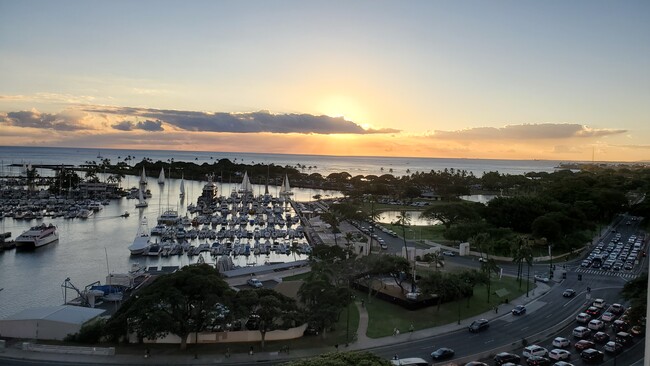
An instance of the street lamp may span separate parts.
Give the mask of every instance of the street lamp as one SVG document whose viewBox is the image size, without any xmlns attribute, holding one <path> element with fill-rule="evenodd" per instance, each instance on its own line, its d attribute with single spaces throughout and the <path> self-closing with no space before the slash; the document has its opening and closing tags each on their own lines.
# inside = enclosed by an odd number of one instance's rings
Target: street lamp
<svg viewBox="0 0 650 366">
<path fill-rule="evenodd" d="M 528 265 L 528 270 L 526 274 L 526 297 L 528 297 L 528 292 L 530 288 L 530 263 L 532 260 L 532 258 L 530 258 L 530 254 L 529 254 L 526 259 L 527 259 L 526 262 Z"/>
<path fill-rule="evenodd" d="M 553 279 L 553 263 L 552 250 L 552 246 L 550 243 L 548 246 L 549 255 L 550 259 L 549 270 L 549 278 L 552 279 Z"/>
</svg>

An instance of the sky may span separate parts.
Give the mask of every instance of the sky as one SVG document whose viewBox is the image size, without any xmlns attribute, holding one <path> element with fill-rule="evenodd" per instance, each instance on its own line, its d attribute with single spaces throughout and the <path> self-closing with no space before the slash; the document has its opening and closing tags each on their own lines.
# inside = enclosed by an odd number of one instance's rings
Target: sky
<svg viewBox="0 0 650 366">
<path fill-rule="evenodd" d="M 411 1 L 146 1 L 66 1 L 0 0 L 0 145 L 156 149 L 330 155 L 562 160 L 579 161 L 650 161 L 650 2 L 646 1 Z"/>
</svg>

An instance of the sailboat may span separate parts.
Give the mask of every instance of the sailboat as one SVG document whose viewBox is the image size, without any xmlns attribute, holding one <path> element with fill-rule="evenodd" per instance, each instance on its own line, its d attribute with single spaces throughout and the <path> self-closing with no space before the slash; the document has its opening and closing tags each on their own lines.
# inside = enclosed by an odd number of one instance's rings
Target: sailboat
<svg viewBox="0 0 650 366">
<path fill-rule="evenodd" d="M 143 208 L 148 206 L 148 204 L 144 198 L 144 197 L 142 189 L 143 187 L 141 186 L 139 190 L 139 202 L 134 206 L 137 208 Z"/>
<path fill-rule="evenodd" d="M 184 182 L 184 178 L 182 177 L 180 185 L 180 197 L 181 199 L 184 198 L 185 194 Z"/>
<path fill-rule="evenodd" d="M 251 193 L 253 192 L 253 188 L 249 178 L 247 174 L 247 172 L 245 172 L 242 181 L 241 189 L 238 191 L 241 193 Z"/>
<path fill-rule="evenodd" d="M 147 184 L 147 180 L 144 166 L 143 165 L 140 181 L 140 185 L 143 186 Z"/>
<path fill-rule="evenodd" d="M 163 184 L 165 183 L 165 179 L 164 168 L 161 168 L 161 170 L 160 174 L 158 178 L 158 184 L 164 185 Z"/>
<path fill-rule="evenodd" d="M 289 183 L 288 177 L 285 173 L 285 178 L 283 182 L 281 187 L 280 194 L 282 196 L 289 196 L 293 195 L 293 193 L 290 188 Z"/>
</svg>

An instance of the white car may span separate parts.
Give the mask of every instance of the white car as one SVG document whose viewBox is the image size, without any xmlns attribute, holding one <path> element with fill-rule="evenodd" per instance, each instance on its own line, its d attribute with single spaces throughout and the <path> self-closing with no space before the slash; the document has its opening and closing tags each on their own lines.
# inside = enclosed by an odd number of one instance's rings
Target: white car
<svg viewBox="0 0 650 366">
<path fill-rule="evenodd" d="M 596 330 L 596 331 L 600 330 L 604 327 L 604 323 L 602 320 L 596 319 L 592 319 L 588 324 L 588 326 L 587 327 L 592 330 Z"/>
<path fill-rule="evenodd" d="M 593 302 L 593 306 L 599 308 L 599 309 L 603 309 L 604 308 L 606 304 L 605 300 L 601 299 L 597 299 Z"/>
<path fill-rule="evenodd" d="M 553 341 L 552 343 L 553 347 L 560 348 L 564 348 L 570 346 L 571 342 L 566 338 L 562 337 L 556 337 Z"/>
<path fill-rule="evenodd" d="M 570 359 L 571 354 L 569 351 L 562 349 L 553 349 L 548 353 L 548 357 L 552 359 L 557 361 L 562 360 L 566 360 Z"/>
<path fill-rule="evenodd" d="M 549 282 L 549 278 L 547 276 L 543 275 L 535 275 L 534 278 L 537 281 L 544 282 L 542 283 L 547 283 Z"/>
<path fill-rule="evenodd" d="M 590 321 L 591 317 L 589 314 L 585 313 L 579 313 L 576 317 L 576 321 L 579 323 L 584 324 L 588 323 Z"/>
<path fill-rule="evenodd" d="M 533 356 L 539 356 L 546 357 L 548 354 L 548 350 L 545 348 L 538 345 L 532 345 L 524 348 L 523 353 L 522 352 L 523 357 L 527 359 Z"/>
<path fill-rule="evenodd" d="M 444 251 L 442 254 L 446 256 L 451 256 L 451 257 L 455 256 L 455 253 L 451 251 Z"/>
<path fill-rule="evenodd" d="M 609 312 L 604 312 L 601 317 L 602 320 L 606 322 L 610 322 L 614 320 L 615 319 L 615 315 L 613 313 Z"/>
<path fill-rule="evenodd" d="M 263 287 L 263 283 L 258 279 L 256 278 L 252 278 L 247 281 L 247 283 L 248 285 L 255 288 L 259 288 Z"/>
</svg>

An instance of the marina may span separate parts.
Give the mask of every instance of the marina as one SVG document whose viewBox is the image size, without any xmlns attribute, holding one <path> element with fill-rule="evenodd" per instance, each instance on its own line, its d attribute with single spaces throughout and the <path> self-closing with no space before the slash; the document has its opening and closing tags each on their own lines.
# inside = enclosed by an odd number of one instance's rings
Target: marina
<svg viewBox="0 0 650 366">
<path fill-rule="evenodd" d="M 304 260 L 308 257 L 307 240 L 298 234 L 300 224 L 292 204 L 280 198 L 281 187 L 249 184 L 243 193 L 241 183 L 212 183 L 217 193 L 211 206 L 214 211 L 208 216 L 209 209 L 203 204 L 199 206 L 198 199 L 207 183 L 166 177 L 165 184 L 159 185 L 155 177 L 145 177 L 144 184 L 140 183 L 141 177 L 127 176 L 121 186 L 128 187 L 135 185 L 148 187 L 150 194 L 146 207 L 134 208 L 139 198 L 113 198 L 100 201 L 82 199 L 74 200 L 60 197 L 55 200 L 39 198 L 22 201 L 1 201 L 3 213 L 8 213 L 10 207 L 33 206 L 40 215 L 16 218 L 15 214 L 3 215 L 1 222 L 3 232 L 12 232 L 16 236 L 32 227 L 51 224 L 57 228 L 59 240 L 33 250 L 14 250 L 10 245 L 0 252 L 0 304 L 0 318 L 16 313 L 25 307 L 59 305 L 75 296 L 76 291 L 62 288 L 61 284 L 68 278 L 82 293 L 87 285 L 100 280 L 103 286 L 112 275 L 131 273 L 134 267 L 146 268 L 148 272 L 160 273 L 201 261 L 217 266 L 220 258 L 222 270 L 235 270 Z M 128 247 L 132 245 L 144 219 L 151 230 L 145 253 L 132 255 Z M 310 189 L 293 189 L 291 197 L 295 205 L 312 200 L 315 195 L 336 197 L 339 192 Z M 83 210 L 91 211 L 85 218 L 76 215 Z M 186 195 L 181 195 L 181 182 Z M 269 191 L 265 204 L 265 190 Z M 7 238 L 7 243 L 13 242 L 13 238 Z"/>
</svg>

